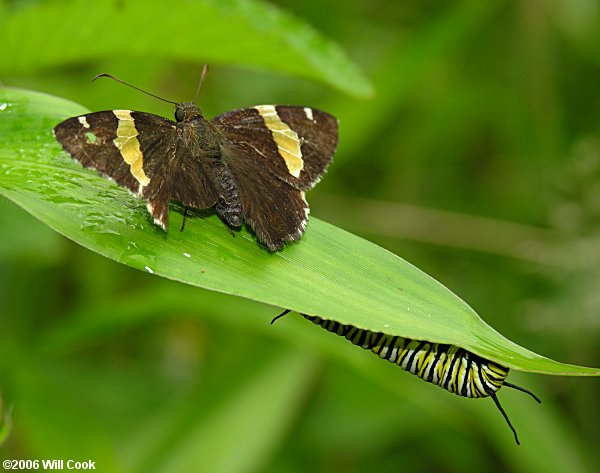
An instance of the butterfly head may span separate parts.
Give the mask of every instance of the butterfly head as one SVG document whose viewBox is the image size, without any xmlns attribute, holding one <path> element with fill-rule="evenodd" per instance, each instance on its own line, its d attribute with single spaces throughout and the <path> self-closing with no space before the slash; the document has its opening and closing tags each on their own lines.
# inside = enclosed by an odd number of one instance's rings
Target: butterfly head
<svg viewBox="0 0 600 473">
<path fill-rule="evenodd" d="M 194 103 L 190 102 L 184 103 L 177 103 L 175 110 L 175 121 L 180 122 L 191 121 L 197 119 L 201 119 L 203 118 L 202 114 L 199 109 Z"/>
</svg>

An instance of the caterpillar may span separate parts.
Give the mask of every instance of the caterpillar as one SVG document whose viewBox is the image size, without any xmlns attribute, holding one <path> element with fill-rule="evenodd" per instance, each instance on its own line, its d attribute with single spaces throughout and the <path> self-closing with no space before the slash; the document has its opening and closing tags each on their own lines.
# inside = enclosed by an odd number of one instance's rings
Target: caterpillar
<svg viewBox="0 0 600 473">
<path fill-rule="evenodd" d="M 503 385 L 528 394 L 540 404 L 541 400 L 529 390 L 505 381 L 510 369 L 488 360 L 457 346 L 410 339 L 367 330 L 301 313 L 303 317 L 331 332 L 344 337 L 354 344 L 368 350 L 426 381 L 434 384 L 460 396 L 471 398 L 491 397 L 512 431 L 517 445 L 520 445 L 517 433 L 500 403 L 496 393 Z M 274 318 L 271 324 L 291 311 L 289 308 Z"/>
</svg>

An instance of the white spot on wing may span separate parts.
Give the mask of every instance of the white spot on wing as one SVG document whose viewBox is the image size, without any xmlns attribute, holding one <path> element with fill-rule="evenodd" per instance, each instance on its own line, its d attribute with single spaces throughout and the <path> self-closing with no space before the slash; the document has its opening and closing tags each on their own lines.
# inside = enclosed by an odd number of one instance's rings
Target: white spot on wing
<svg viewBox="0 0 600 473">
<path fill-rule="evenodd" d="M 308 217 L 310 212 L 310 209 L 305 197 L 305 192 L 301 191 L 301 193 L 300 193 L 305 205 L 304 211 L 305 213 L 305 217 L 303 221 L 301 222 L 301 226 L 303 230 L 305 229 L 308 221 Z"/>
<path fill-rule="evenodd" d="M 147 202 L 146 206 L 148 211 L 153 217 L 154 224 L 158 225 L 159 226 L 164 230 L 166 231 L 166 228 L 162 221 L 154 216 L 154 207 L 151 202 Z"/>
<path fill-rule="evenodd" d="M 314 121 L 313 112 L 311 108 L 307 107 L 305 107 L 304 110 L 306 116 L 309 120 Z"/>
<path fill-rule="evenodd" d="M 184 256 L 188 258 L 189 258 L 192 256 L 188 253 L 183 253 L 183 257 Z"/>
<path fill-rule="evenodd" d="M 86 129 L 89 129 L 90 127 L 89 122 L 88 124 L 87 120 L 85 116 L 80 116 L 79 115 L 78 120 L 82 126 Z"/>
<path fill-rule="evenodd" d="M 154 223 L 159 226 L 164 230 L 166 231 L 166 228 L 162 221 L 157 218 L 154 218 Z"/>
</svg>

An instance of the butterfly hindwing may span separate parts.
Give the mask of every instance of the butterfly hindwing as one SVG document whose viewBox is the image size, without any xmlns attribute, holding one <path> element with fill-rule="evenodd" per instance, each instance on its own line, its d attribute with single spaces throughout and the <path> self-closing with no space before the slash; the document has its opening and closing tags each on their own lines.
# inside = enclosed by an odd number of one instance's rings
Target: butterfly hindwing
<svg viewBox="0 0 600 473">
<path fill-rule="evenodd" d="M 265 244 L 270 251 L 275 251 L 281 249 L 285 243 L 297 240 L 302 236 L 308 218 L 308 205 L 304 196 L 304 192 L 295 188 L 286 182 L 261 168 L 254 152 L 245 147 L 233 148 L 226 148 L 223 156 L 234 178 L 239 185 L 238 192 L 244 219 L 254 232 L 259 240 Z"/>
</svg>

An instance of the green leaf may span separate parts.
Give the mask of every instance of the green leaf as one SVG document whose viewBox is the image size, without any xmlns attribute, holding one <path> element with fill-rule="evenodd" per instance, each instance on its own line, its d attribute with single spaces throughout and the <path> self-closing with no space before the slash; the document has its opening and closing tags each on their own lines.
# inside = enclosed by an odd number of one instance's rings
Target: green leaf
<svg viewBox="0 0 600 473">
<path fill-rule="evenodd" d="M 168 407 L 167 412 L 159 412 L 128 445 L 125 454 L 133 460 L 126 471 L 148 471 L 160 466 L 156 471 L 169 472 L 189 471 L 189 465 L 202 465 L 201 471 L 208 473 L 264 471 L 264 466 L 285 435 L 286 431 L 297 417 L 317 366 L 316 359 L 303 352 L 289 352 L 278 350 L 270 359 L 248 363 L 248 367 L 258 365 L 247 379 L 236 384 L 233 394 L 222 388 L 216 405 L 209 405 L 210 409 L 198 415 L 198 403 L 187 402 Z M 149 445 L 152 452 L 167 448 L 169 453 L 157 459 L 150 457 L 152 464 L 148 464 Z M 190 422 L 183 429 L 178 425 L 183 413 Z M 233 455 L 232 445 L 236 447 Z"/>
<path fill-rule="evenodd" d="M 170 212 L 171 230 L 167 234 L 153 224 L 143 202 L 95 173 L 84 169 L 63 152 L 51 133 L 52 128 L 62 119 L 86 112 L 81 106 L 55 97 L 17 89 L 2 89 L 0 98 L 0 192 L 61 234 L 90 249 L 126 265 L 189 284 L 247 298 L 375 331 L 406 337 L 456 345 L 514 369 L 550 374 L 573 375 L 600 375 L 600 370 L 558 363 L 527 350 L 506 339 L 482 321 L 468 305 L 442 285 L 402 259 L 375 245 L 312 217 L 303 240 L 273 254 L 260 247 L 248 231 L 242 230 L 233 238 L 217 216 L 189 218 L 184 232 L 176 231 L 182 220 L 181 209 L 173 205 Z"/>
<path fill-rule="evenodd" d="M 188 61 L 243 65 L 279 71 L 321 81 L 350 94 L 364 97 L 372 94 L 372 85 L 334 43 L 326 39 L 304 22 L 270 5 L 256 0 L 150 1 L 135 0 L 91 3 L 84 0 L 67 2 L 47 2 L 33 3 L 18 9 L 5 8 L 0 21 L 0 40 L 3 56 L 12 60 L 0 62 L 0 73 L 30 72 L 45 67 L 61 66 L 114 56 L 122 57 L 137 56 L 156 58 L 163 57 Z"/>
</svg>

